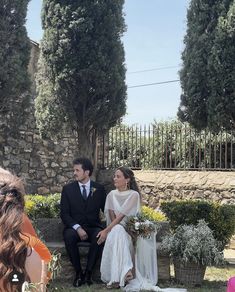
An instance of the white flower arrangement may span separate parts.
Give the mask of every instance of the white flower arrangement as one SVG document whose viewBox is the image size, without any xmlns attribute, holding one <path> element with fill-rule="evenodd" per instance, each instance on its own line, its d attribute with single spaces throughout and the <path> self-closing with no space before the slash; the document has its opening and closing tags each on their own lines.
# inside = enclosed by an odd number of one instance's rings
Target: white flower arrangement
<svg viewBox="0 0 235 292">
<path fill-rule="evenodd" d="M 219 248 L 220 243 L 214 238 L 212 230 L 208 227 L 207 223 L 203 220 L 199 220 L 197 226 L 191 225 L 182 225 L 177 228 L 174 234 L 165 236 L 161 244 L 160 248 L 165 251 L 169 253 L 174 259 L 177 259 L 184 263 L 188 262 L 192 262 L 203 265 L 210 266 L 215 264 L 216 265 L 223 263 L 223 252 Z"/>
</svg>

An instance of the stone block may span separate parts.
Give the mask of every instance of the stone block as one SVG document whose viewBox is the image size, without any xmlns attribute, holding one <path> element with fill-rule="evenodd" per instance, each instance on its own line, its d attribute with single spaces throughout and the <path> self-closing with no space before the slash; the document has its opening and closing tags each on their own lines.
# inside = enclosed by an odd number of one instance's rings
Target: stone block
<svg viewBox="0 0 235 292">
<path fill-rule="evenodd" d="M 169 256 L 164 256 L 158 255 L 157 257 L 158 273 L 158 279 L 161 280 L 169 280 L 170 278 L 170 260 Z"/>
<path fill-rule="evenodd" d="M 62 190 L 62 186 L 55 186 L 51 187 L 51 193 L 60 193 Z"/>
<path fill-rule="evenodd" d="M 44 241 L 45 240 L 47 242 L 63 242 L 63 230 L 64 226 L 60 218 L 39 218 L 34 221 L 36 228 L 40 231 L 40 235 L 42 235 Z"/>
<path fill-rule="evenodd" d="M 169 280 L 170 278 L 170 258 L 168 253 L 160 249 L 159 247 L 161 243 L 162 242 L 158 242 L 158 239 L 156 244 L 157 246 L 157 256 L 158 274 L 158 279 L 161 280 Z M 165 225 L 164 227 L 166 227 Z"/>
<path fill-rule="evenodd" d="M 169 222 L 165 221 L 167 222 L 160 222 L 160 228 L 157 233 L 156 237 L 156 241 L 159 242 L 161 242 L 164 236 L 168 234 L 170 231 L 170 227 Z"/>
<path fill-rule="evenodd" d="M 37 189 L 37 193 L 40 194 L 48 194 L 50 192 L 48 188 L 44 187 L 40 187 Z"/>
</svg>

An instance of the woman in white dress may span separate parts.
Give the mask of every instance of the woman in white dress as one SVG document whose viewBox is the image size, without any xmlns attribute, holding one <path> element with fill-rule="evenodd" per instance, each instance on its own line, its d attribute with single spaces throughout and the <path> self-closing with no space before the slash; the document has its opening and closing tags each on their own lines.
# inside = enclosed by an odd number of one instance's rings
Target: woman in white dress
<svg viewBox="0 0 235 292">
<path fill-rule="evenodd" d="M 134 269 L 133 258 L 134 258 L 132 241 L 130 236 L 126 231 L 124 227 L 127 216 L 136 215 L 140 210 L 141 203 L 139 191 L 132 170 L 124 167 L 120 167 L 115 171 L 114 178 L 114 184 L 116 189 L 111 191 L 107 196 L 105 207 L 105 214 L 107 222 L 107 227 L 97 235 L 99 236 L 98 243 L 101 244 L 106 238 L 101 264 L 101 280 L 107 283 L 107 288 L 119 287 L 124 287 L 127 281 L 131 280 L 134 276 L 133 267 Z"/>
<path fill-rule="evenodd" d="M 107 284 L 106 288 L 111 289 L 120 287 L 126 291 L 138 291 L 142 290 L 157 291 L 178 291 L 182 292 L 186 289 L 161 289 L 156 286 L 157 280 L 157 263 L 156 244 L 155 233 L 148 239 L 141 238 L 137 240 L 137 244 L 135 253 L 131 237 L 125 230 L 125 222 L 128 216 L 135 216 L 141 209 L 141 199 L 139 190 L 132 170 L 125 167 L 120 167 L 115 171 L 114 178 L 114 184 L 116 189 L 111 191 L 107 196 L 104 213 L 107 221 L 107 227 L 98 234 L 98 244 L 102 244 L 106 239 L 101 262 L 101 280 Z"/>
</svg>

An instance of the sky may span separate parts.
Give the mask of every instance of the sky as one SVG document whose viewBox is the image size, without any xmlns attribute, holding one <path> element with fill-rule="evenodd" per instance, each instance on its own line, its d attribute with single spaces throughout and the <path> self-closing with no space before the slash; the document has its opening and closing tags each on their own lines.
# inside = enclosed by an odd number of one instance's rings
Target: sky
<svg viewBox="0 0 235 292">
<path fill-rule="evenodd" d="M 179 79 L 178 73 L 181 67 L 181 54 L 184 48 L 183 39 L 187 29 L 186 16 L 189 0 L 126 0 L 124 7 L 125 21 L 127 28 L 122 40 L 124 45 L 125 53 L 126 72 L 127 94 L 127 113 L 123 120 L 124 123 L 131 125 L 135 124 L 144 125 L 148 125 L 155 121 L 165 121 L 175 118 L 180 101 L 181 88 L 179 81 L 173 82 Z M 30 39 L 40 42 L 43 34 L 40 17 L 41 12 L 42 0 L 31 0 L 29 4 L 27 18 L 26 26 Z M 165 82 L 167 81 L 174 81 L 169 83 L 149 85 L 148 84 Z M 148 86 L 133 87 L 146 84 Z"/>
</svg>

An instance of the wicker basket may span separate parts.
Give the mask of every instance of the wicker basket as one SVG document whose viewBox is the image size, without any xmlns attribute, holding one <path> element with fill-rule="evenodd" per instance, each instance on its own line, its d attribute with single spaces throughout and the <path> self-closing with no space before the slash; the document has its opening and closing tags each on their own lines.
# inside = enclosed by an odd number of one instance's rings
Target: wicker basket
<svg viewBox="0 0 235 292">
<path fill-rule="evenodd" d="M 184 263 L 183 263 L 178 260 L 174 260 L 174 265 L 175 277 L 176 281 L 182 284 L 190 285 L 194 286 L 197 285 L 201 285 L 204 278 L 205 273 L 206 269 L 206 266 L 200 265 L 192 262 Z"/>
</svg>

